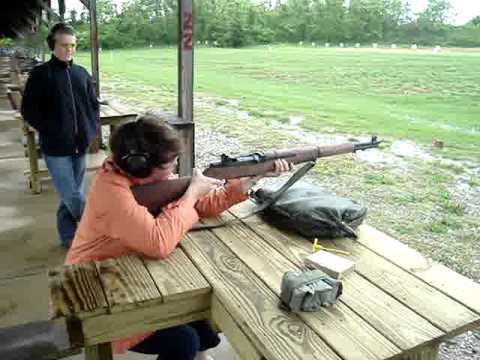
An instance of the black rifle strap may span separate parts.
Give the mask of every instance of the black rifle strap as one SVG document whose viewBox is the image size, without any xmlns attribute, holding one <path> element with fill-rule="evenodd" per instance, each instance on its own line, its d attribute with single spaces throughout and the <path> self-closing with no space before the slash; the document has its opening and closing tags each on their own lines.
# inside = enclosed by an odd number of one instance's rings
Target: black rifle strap
<svg viewBox="0 0 480 360">
<path fill-rule="evenodd" d="M 266 201 L 262 203 L 255 207 L 252 211 L 245 215 L 239 218 L 232 219 L 225 222 L 221 222 L 216 224 L 196 224 L 189 230 L 192 231 L 202 230 L 209 229 L 218 228 L 226 225 L 231 223 L 240 221 L 250 217 L 262 211 L 268 207 L 273 204 L 280 198 L 282 194 L 292 186 L 306 174 L 316 163 L 315 161 L 310 161 L 312 162 L 308 162 L 293 174 L 285 183 L 280 189 L 273 193 L 271 197 Z"/>
</svg>

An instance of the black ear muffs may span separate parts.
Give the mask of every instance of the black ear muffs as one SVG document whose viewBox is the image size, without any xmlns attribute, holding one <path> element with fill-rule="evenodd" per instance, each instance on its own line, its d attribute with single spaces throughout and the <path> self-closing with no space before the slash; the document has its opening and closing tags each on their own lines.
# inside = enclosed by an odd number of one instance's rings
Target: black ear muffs
<svg viewBox="0 0 480 360">
<path fill-rule="evenodd" d="M 143 178 L 149 177 L 152 171 L 151 158 L 150 154 L 144 151 L 145 147 L 142 144 L 143 135 L 142 126 L 141 122 L 136 121 L 135 126 L 135 138 L 128 139 L 126 146 L 129 152 L 121 158 L 125 165 L 127 172 L 134 177 Z"/>
<path fill-rule="evenodd" d="M 47 37 L 46 42 L 47 40 L 47 44 L 50 50 L 53 51 L 55 46 L 55 42 L 54 35 L 56 35 L 52 32 L 50 32 Z"/>
</svg>

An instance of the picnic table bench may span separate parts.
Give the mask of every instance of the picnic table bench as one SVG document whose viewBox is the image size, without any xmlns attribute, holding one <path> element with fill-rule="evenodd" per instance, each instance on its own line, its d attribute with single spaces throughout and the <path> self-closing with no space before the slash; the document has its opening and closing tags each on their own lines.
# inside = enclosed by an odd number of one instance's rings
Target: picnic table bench
<svg viewBox="0 0 480 360">
<path fill-rule="evenodd" d="M 188 233 L 174 252 L 165 260 L 151 260 L 130 256 L 79 265 L 65 266 L 50 270 L 50 289 L 53 318 L 66 320 L 77 327 L 81 337 L 80 344 L 86 348 L 85 359 L 112 359 L 109 343 L 115 339 L 204 318 L 208 319 L 225 334 L 243 360 L 290 360 L 294 359 L 363 360 L 397 359 L 408 360 L 436 360 L 439 345 L 441 341 L 480 326 L 480 285 L 444 266 L 427 259 L 402 243 L 367 225 L 360 226 L 358 239 L 321 240 L 322 245 L 350 252 L 349 258 L 356 263 L 355 271 L 344 278 L 344 291 L 337 304 L 313 313 L 292 314 L 278 308 L 282 274 L 289 270 L 302 269 L 304 259 L 312 250 L 311 241 L 295 234 L 281 231 L 264 222 L 258 215 L 220 227 Z M 224 221 L 247 214 L 253 205 L 247 201 L 222 214 L 220 220 Z M 219 219 L 205 221 L 212 224 Z"/>
</svg>

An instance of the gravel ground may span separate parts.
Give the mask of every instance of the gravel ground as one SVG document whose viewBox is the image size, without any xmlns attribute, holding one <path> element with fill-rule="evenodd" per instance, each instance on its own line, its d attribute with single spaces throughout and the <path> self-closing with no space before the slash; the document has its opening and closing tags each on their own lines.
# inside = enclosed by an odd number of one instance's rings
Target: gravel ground
<svg viewBox="0 0 480 360">
<path fill-rule="evenodd" d="M 423 149 L 412 142 L 396 139 L 388 139 L 388 146 L 380 151 L 372 150 L 350 157 L 323 160 L 317 165 L 318 171 L 308 177 L 315 180 L 328 189 L 340 195 L 348 196 L 366 204 L 369 210 L 368 222 L 435 260 L 475 280 L 480 282 L 480 226 L 477 220 L 480 215 L 480 163 L 461 163 L 446 159 L 429 149 Z M 302 120 L 301 116 L 292 116 L 288 124 L 256 118 L 247 112 L 238 108 L 238 101 L 230 99 L 217 99 L 200 95 L 195 98 L 196 136 L 196 165 L 201 169 L 211 162 L 217 161 L 221 153 L 236 155 L 262 150 L 260 144 L 266 148 L 309 143 L 323 144 L 359 140 L 351 136 L 335 134 L 335 129 L 326 129 L 322 135 L 305 132 L 298 126 Z M 152 108 L 172 108 L 174 94 L 164 89 L 149 87 L 139 83 L 129 83 L 127 87 L 121 78 L 116 77 L 107 81 L 108 92 L 142 111 Z M 480 359 L 480 331 L 470 331 L 447 341 L 441 345 L 439 360 L 463 360 Z M 139 93 L 148 93 L 148 97 L 138 98 Z M 359 182 L 359 173 L 368 180 Z"/>
</svg>

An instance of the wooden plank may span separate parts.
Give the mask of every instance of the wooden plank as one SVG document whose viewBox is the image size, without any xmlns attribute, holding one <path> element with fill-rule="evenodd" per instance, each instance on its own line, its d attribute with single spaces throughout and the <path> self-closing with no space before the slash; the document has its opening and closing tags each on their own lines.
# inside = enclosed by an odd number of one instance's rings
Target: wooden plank
<svg viewBox="0 0 480 360">
<path fill-rule="evenodd" d="M 113 116 L 109 115 L 101 116 L 100 119 L 100 124 L 103 126 L 109 125 L 112 126 L 117 126 L 125 123 L 128 122 L 136 120 L 137 116 L 135 113 L 135 115 L 131 114 L 124 114 L 120 115 L 115 115 Z"/>
<path fill-rule="evenodd" d="M 104 105 L 100 105 L 99 113 L 100 117 L 101 120 L 102 118 L 103 117 L 108 116 L 106 115 L 107 107 Z"/>
<path fill-rule="evenodd" d="M 101 344 L 90 346 L 85 347 L 85 360 L 113 360 L 112 349 L 111 344 L 109 343 L 104 343 L 102 344 Z"/>
<path fill-rule="evenodd" d="M 106 151 L 101 150 L 96 153 L 87 153 L 86 163 L 87 165 L 87 171 L 95 171 L 101 166 L 108 155 Z M 38 159 L 39 164 L 37 174 L 39 178 L 45 178 L 49 176 L 49 173 L 43 160 Z M 24 170 L 24 175 L 28 176 L 32 172 L 29 170 Z"/>
<path fill-rule="evenodd" d="M 333 359 L 340 359 L 320 337 L 295 315 L 281 311 L 278 307 L 279 298 L 221 242 L 210 231 L 198 231 L 188 234 L 181 244 L 184 250 L 214 289 L 214 293 L 238 324 L 241 330 L 250 339 L 259 352 L 268 359 L 282 360 L 301 359 L 320 359 L 324 360 Z"/>
<path fill-rule="evenodd" d="M 163 298 L 163 302 L 167 302 L 193 296 L 197 294 L 208 293 L 212 290 L 208 283 L 191 261 L 185 254 L 181 248 L 176 248 L 166 259 L 160 260 L 153 260 L 143 259 L 144 263 Z"/>
<path fill-rule="evenodd" d="M 108 106 L 115 111 L 119 115 L 125 116 L 126 115 L 132 115 L 136 116 L 137 114 L 137 112 L 133 110 L 128 106 L 119 102 L 113 100 L 108 102 Z"/>
<path fill-rule="evenodd" d="M 415 312 L 361 276 L 357 273 L 351 273 L 344 280 L 344 292 L 340 300 L 359 315 L 381 333 L 402 349 L 407 350 L 441 336 L 444 334 L 441 330 L 434 326 Z M 247 226 L 264 239 L 267 244 L 265 251 L 272 251 L 270 246 L 277 250 L 290 261 L 301 267 L 306 256 L 311 253 L 311 243 L 300 236 L 282 231 L 266 223 L 258 216 L 254 216 L 243 221 Z M 253 205 L 249 202 L 245 202 L 232 209 L 235 214 L 244 215 L 250 211 Z M 247 236 L 256 237 L 252 233 Z M 251 245 L 249 240 L 248 245 Z"/>
<path fill-rule="evenodd" d="M 466 277 L 461 275 L 450 269 L 423 256 L 418 252 L 397 240 L 367 225 L 363 225 L 359 227 L 359 236 L 357 241 L 376 253 L 384 257 L 393 263 L 410 272 L 427 283 L 455 299 L 480 314 L 480 284 Z"/>
<path fill-rule="evenodd" d="M 38 177 L 42 178 L 44 177 L 48 177 L 49 175 L 48 169 L 44 167 L 40 167 L 37 172 Z M 29 175 L 31 174 L 31 171 L 29 170 L 24 170 L 24 175 L 28 176 Z"/>
<path fill-rule="evenodd" d="M 27 151 L 29 162 L 30 173 L 29 180 L 29 186 L 33 194 L 37 194 L 41 192 L 40 176 L 39 171 L 39 162 L 37 148 L 35 141 L 35 132 L 26 131 L 27 147 Z"/>
<path fill-rule="evenodd" d="M 162 302 L 162 297 L 141 259 L 135 256 L 125 256 L 98 262 L 95 262 L 108 304 L 110 312 L 119 312 L 136 307 L 147 301 L 153 301 Z"/>
<path fill-rule="evenodd" d="M 480 324 L 480 317 L 475 313 L 409 273 L 381 257 L 357 242 L 345 239 L 330 241 L 319 242 L 326 247 L 332 247 L 351 253 L 351 259 L 356 262 L 356 272 L 367 279 L 385 292 L 423 317 L 446 333 L 460 333 L 476 327 Z M 291 233 L 292 239 L 297 239 L 300 243 L 303 238 Z M 245 212 L 245 207 L 252 205 L 247 204 L 242 211 L 237 212 L 240 214 Z"/>
<path fill-rule="evenodd" d="M 125 311 L 102 315 L 96 317 L 88 318 L 82 321 L 82 326 L 85 345 L 92 345 L 103 343 L 137 334 L 157 330 L 191 322 L 196 320 L 207 319 L 210 315 L 211 293 L 197 295 L 181 300 L 164 303 L 149 303 L 148 306 L 140 307 Z"/>
<path fill-rule="evenodd" d="M 100 116 L 103 117 L 113 117 L 121 115 L 118 111 L 114 110 L 110 105 L 101 105 L 100 108 Z"/>
<path fill-rule="evenodd" d="M 350 252 L 352 258 L 356 263 L 358 273 L 360 274 L 389 294 L 412 309 L 438 327 L 447 333 L 454 332 L 463 332 L 476 327 L 480 324 L 480 316 L 454 300 L 402 269 L 394 265 L 390 262 L 372 252 L 363 246 L 354 246 L 357 244 L 352 241 L 340 240 L 336 240 L 332 243 L 338 248 Z"/>
<path fill-rule="evenodd" d="M 325 340 L 343 359 L 385 359 L 400 354 L 402 350 L 387 339 L 360 316 L 342 302 L 338 302 L 335 306 L 323 308 L 316 312 L 298 314 L 301 318 Z M 281 291 L 280 287 L 283 274 L 290 270 L 298 270 L 299 267 L 294 265 L 279 252 L 267 245 L 264 240 L 243 224 L 233 224 L 212 230 L 224 244 L 237 256 L 279 296 Z M 225 214 L 222 218 L 226 221 L 232 217 Z"/>
<path fill-rule="evenodd" d="M 107 304 L 97 272 L 95 265 L 91 263 L 63 266 L 52 269 L 48 271 L 49 284 L 51 308 L 51 318 L 66 317 L 74 316 L 80 318 L 106 313 L 107 309 Z"/>
<path fill-rule="evenodd" d="M 241 354 L 242 359 L 255 360 L 262 360 L 263 356 L 261 354 L 255 347 L 242 330 L 234 319 L 228 312 L 225 307 L 216 296 L 212 296 L 211 317 L 213 322 L 218 325 L 238 354 Z"/>
<path fill-rule="evenodd" d="M 435 343 L 436 344 L 431 344 L 421 348 L 417 350 L 410 354 L 406 355 L 401 358 L 401 360 L 437 360 L 438 356 L 439 346 L 439 344 Z"/>
<path fill-rule="evenodd" d="M 11 91 L 11 93 L 9 95 L 9 99 L 10 99 L 13 110 L 16 110 L 20 112 L 22 100 L 22 96 L 20 91 Z"/>
</svg>

